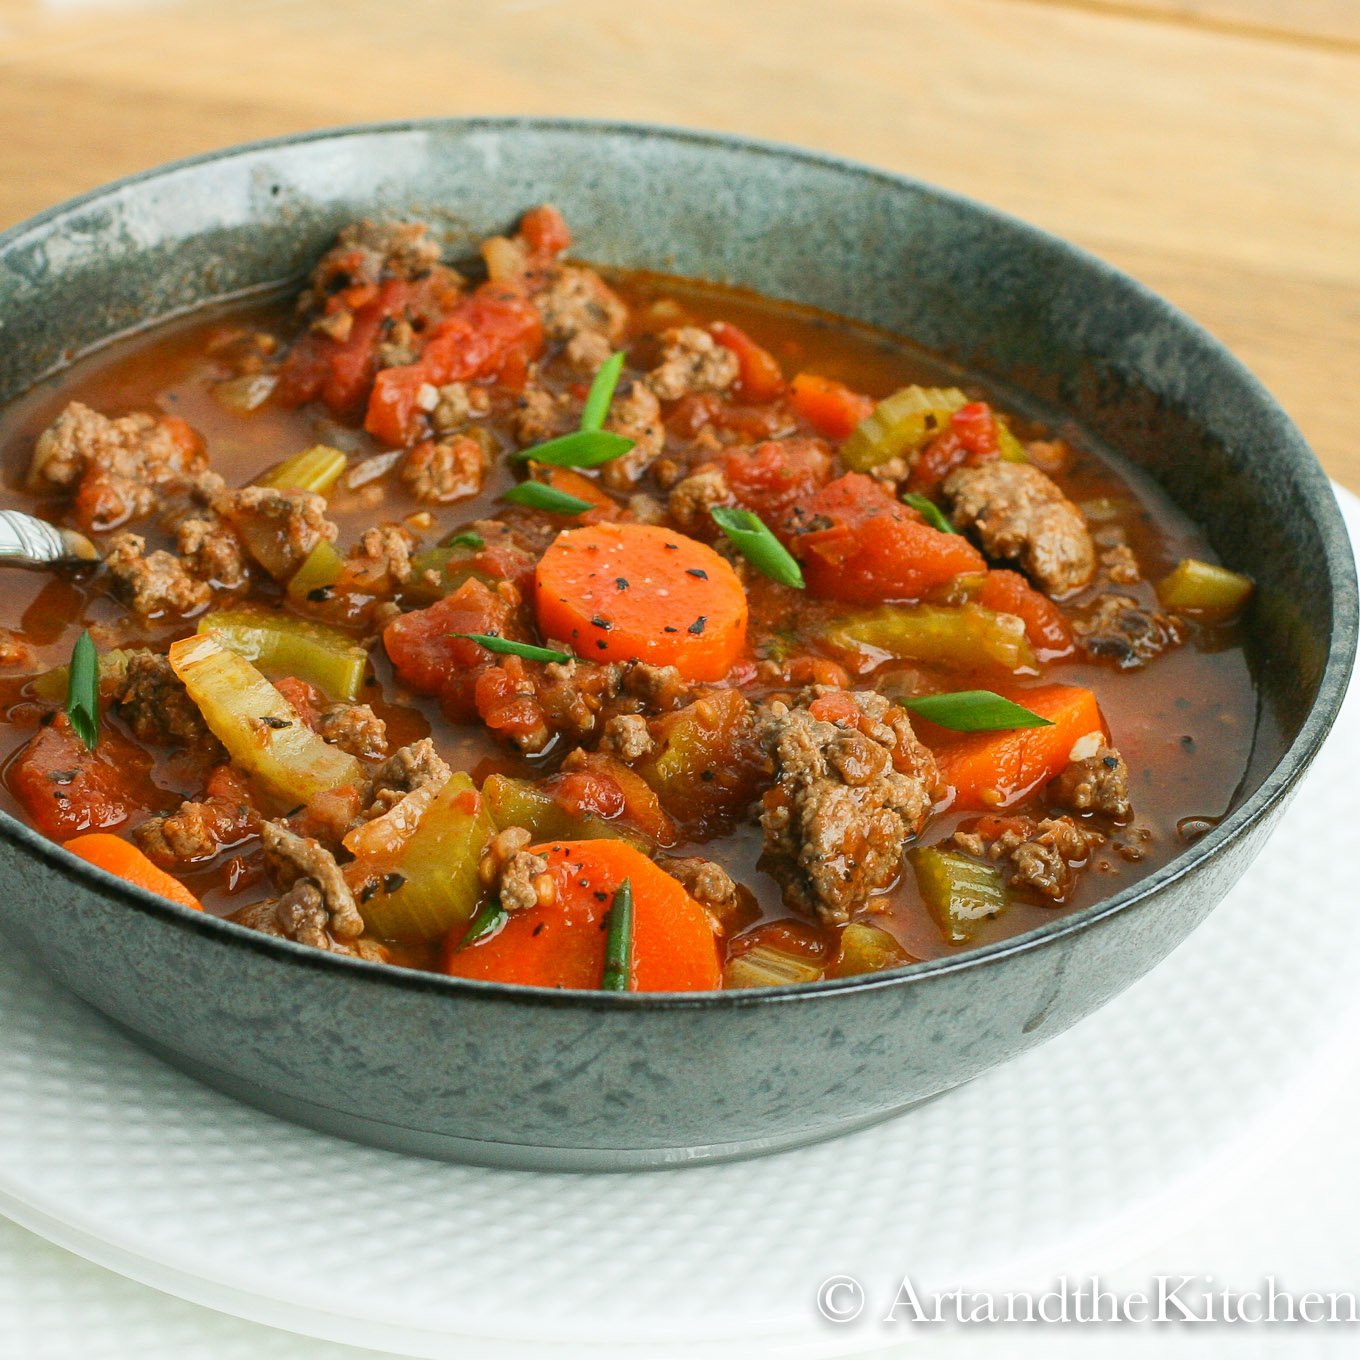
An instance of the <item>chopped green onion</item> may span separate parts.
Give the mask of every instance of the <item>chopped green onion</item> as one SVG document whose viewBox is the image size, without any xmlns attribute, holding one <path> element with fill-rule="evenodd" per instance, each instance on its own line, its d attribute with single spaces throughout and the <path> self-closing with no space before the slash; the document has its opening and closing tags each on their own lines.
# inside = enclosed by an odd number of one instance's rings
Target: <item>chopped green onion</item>
<svg viewBox="0 0 1360 1360">
<path fill-rule="evenodd" d="M 492 899 L 482 906 L 474 917 L 460 943 L 460 948 L 465 948 L 478 943 L 495 935 L 509 919 L 509 915 L 498 900 Z"/>
<path fill-rule="evenodd" d="M 575 516 L 594 508 L 591 502 L 556 489 L 538 481 L 529 480 L 520 483 L 503 493 L 503 499 L 553 513 Z"/>
<path fill-rule="evenodd" d="M 630 879 L 625 879 L 614 895 L 608 917 L 605 962 L 601 986 L 603 990 L 621 992 L 631 990 L 633 927 L 633 899 Z"/>
<path fill-rule="evenodd" d="M 601 430 L 580 430 L 545 442 L 520 451 L 513 456 L 518 460 L 531 459 L 540 463 L 569 468 L 592 468 L 611 461 L 632 449 L 635 441 L 617 433 Z"/>
<path fill-rule="evenodd" d="M 88 630 L 83 630 L 74 646 L 69 667 L 65 710 L 72 727 L 86 747 L 92 751 L 97 747 L 99 715 L 99 663 L 97 651 Z"/>
<path fill-rule="evenodd" d="M 948 730 L 959 732 L 988 732 L 1047 726 L 1052 725 L 1051 721 L 991 691 L 973 690 L 904 699 L 898 701 L 910 711 Z"/>
<path fill-rule="evenodd" d="M 749 561 L 764 574 L 781 584 L 800 589 L 804 588 L 804 579 L 799 565 L 759 517 L 749 510 L 729 507 L 711 507 L 710 513 L 715 523 Z"/>
<path fill-rule="evenodd" d="M 623 351 L 616 351 L 602 364 L 593 379 L 584 404 L 580 420 L 580 430 L 586 432 L 602 430 L 620 376 L 625 357 Z"/>
<path fill-rule="evenodd" d="M 931 526 L 941 532 L 957 534 L 958 531 L 937 505 L 928 497 L 915 493 L 908 492 L 901 495 L 902 501 L 922 515 Z"/>
<path fill-rule="evenodd" d="M 464 531 L 452 535 L 442 540 L 439 546 L 445 548 L 466 547 L 476 549 L 482 549 L 485 545 L 484 537 L 474 531 Z"/>
<path fill-rule="evenodd" d="M 494 653 L 519 656 L 525 659 L 548 662 L 566 663 L 576 658 L 569 653 L 488 634 L 468 633 L 449 633 L 449 637 L 470 640 Z"/>
</svg>

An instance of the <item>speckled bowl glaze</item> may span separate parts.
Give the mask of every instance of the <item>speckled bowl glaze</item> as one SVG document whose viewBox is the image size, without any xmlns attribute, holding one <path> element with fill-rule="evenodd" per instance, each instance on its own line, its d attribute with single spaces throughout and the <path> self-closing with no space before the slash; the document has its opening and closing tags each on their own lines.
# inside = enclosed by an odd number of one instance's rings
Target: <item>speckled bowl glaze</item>
<svg viewBox="0 0 1360 1360">
<path fill-rule="evenodd" d="M 450 979 L 336 958 L 180 909 L 78 861 L 15 820 L 0 816 L 0 926 L 75 992 L 175 1064 L 266 1109 L 358 1140 L 437 1157 L 552 1169 L 623 1169 L 756 1154 L 856 1129 L 950 1088 L 1069 1027 L 1153 966 L 1198 924 L 1251 861 L 1322 742 L 1342 699 L 1356 644 L 1356 590 L 1352 553 L 1327 480 L 1297 430 L 1257 382 L 1214 339 L 1137 283 L 1071 246 L 978 205 L 899 176 L 792 148 L 670 129 L 559 120 L 432 121 L 334 131 L 234 149 L 150 172 L 54 209 L 0 237 L 0 399 L 112 335 L 213 299 L 303 274 L 337 227 L 361 214 L 418 215 L 439 224 L 455 254 L 544 198 L 559 204 L 578 234 L 577 252 L 593 260 L 717 279 L 850 315 L 911 337 L 986 378 L 1022 389 L 1146 468 L 1206 530 L 1225 561 L 1258 580 L 1250 647 L 1261 690 L 1254 757 L 1228 817 L 1162 870 L 1089 909 L 993 946 L 888 973 L 809 986 L 681 997 L 552 992 Z"/>
</svg>

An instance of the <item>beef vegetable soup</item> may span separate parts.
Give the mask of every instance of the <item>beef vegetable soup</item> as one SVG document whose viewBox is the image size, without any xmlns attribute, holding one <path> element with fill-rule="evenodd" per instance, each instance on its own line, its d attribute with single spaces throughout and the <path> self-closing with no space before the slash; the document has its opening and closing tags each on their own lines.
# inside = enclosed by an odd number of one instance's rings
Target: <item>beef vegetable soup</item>
<svg viewBox="0 0 1360 1360">
<path fill-rule="evenodd" d="M 1167 861 L 1226 810 L 1248 759 L 1255 704 L 1238 622 L 1252 585 L 1217 564 L 1194 526 L 1138 471 L 895 338 L 846 320 L 708 284 L 570 263 L 566 223 L 542 206 L 455 269 L 422 225 L 362 222 L 340 233 L 297 298 L 236 302 L 117 341 L 28 393 L 4 414 L 5 504 L 86 533 L 104 557 L 100 567 L 2 574 L 3 805 L 89 861 L 184 904 L 320 949 L 461 976 L 553 987 L 670 991 L 796 983 L 879 970 L 993 941 L 1090 904 Z"/>
</svg>

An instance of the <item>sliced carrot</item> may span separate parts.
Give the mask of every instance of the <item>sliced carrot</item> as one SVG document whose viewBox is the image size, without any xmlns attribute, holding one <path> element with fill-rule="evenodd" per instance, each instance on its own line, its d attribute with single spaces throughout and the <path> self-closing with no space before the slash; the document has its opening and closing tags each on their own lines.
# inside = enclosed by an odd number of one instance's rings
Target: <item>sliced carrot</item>
<svg viewBox="0 0 1360 1360">
<path fill-rule="evenodd" d="M 844 440 L 864 418 L 872 413 L 875 404 L 872 399 L 854 391 L 843 383 L 812 373 L 798 373 L 790 384 L 789 400 L 793 410 L 818 433 L 830 439 Z"/>
<path fill-rule="evenodd" d="M 533 850 L 547 859 L 556 894 L 551 902 L 514 913 L 498 933 L 481 943 L 461 948 L 462 929 L 454 931 L 445 947 L 444 970 L 449 975 L 554 988 L 599 989 L 604 969 L 607 918 L 616 891 L 627 879 L 633 894 L 632 974 L 630 991 L 708 991 L 720 986 L 720 969 L 716 939 L 707 913 L 677 882 L 636 849 L 621 841 L 599 839 L 539 845 Z"/>
<path fill-rule="evenodd" d="M 988 572 L 978 596 L 978 603 L 988 609 L 1017 616 L 1024 622 L 1028 638 L 1040 661 L 1049 662 L 1071 654 L 1074 649 L 1072 634 L 1066 617 L 1058 606 L 1034 588 L 1018 573 L 1006 570 L 993 570 Z"/>
<path fill-rule="evenodd" d="M 669 529 L 632 523 L 603 523 L 561 533 L 540 559 L 536 573 L 536 604 L 540 631 L 546 640 L 569 643 L 578 654 L 600 662 L 640 660 L 657 665 L 674 665 L 685 679 L 711 681 L 724 677 L 744 650 L 748 610 L 744 588 L 730 564 L 710 547 Z"/>
<path fill-rule="evenodd" d="M 902 504 L 871 477 L 851 472 L 824 486 L 810 502 L 809 518 L 829 521 L 829 527 L 805 533 L 794 538 L 794 551 L 803 561 L 807 587 L 815 594 L 835 599 L 869 603 L 917 599 L 963 573 L 980 573 L 987 568 L 982 556 L 961 535 L 936 531 L 915 511 Z"/>
<path fill-rule="evenodd" d="M 945 781 L 954 791 L 955 809 L 995 809 L 1011 806 L 1057 775 L 1075 758 L 1082 758 L 1082 740 L 1093 735 L 1103 740 L 1107 730 L 1093 692 L 1080 686 L 1052 685 L 1007 691 L 1004 695 L 1050 721 L 1051 726 L 959 735 L 946 732 L 926 722 L 912 719 L 919 735 L 933 750 Z"/>
<path fill-rule="evenodd" d="M 62 847 L 84 860 L 134 885 L 186 907 L 201 911 L 201 903 L 184 885 L 156 865 L 139 849 L 128 841 L 109 833 L 89 833 L 64 842 Z"/>
<path fill-rule="evenodd" d="M 717 320 L 710 328 L 713 338 L 736 355 L 739 365 L 739 375 L 733 391 L 740 399 L 757 404 L 762 404 L 773 400 L 783 392 L 785 384 L 781 368 L 773 356 L 736 325 Z"/>
</svg>

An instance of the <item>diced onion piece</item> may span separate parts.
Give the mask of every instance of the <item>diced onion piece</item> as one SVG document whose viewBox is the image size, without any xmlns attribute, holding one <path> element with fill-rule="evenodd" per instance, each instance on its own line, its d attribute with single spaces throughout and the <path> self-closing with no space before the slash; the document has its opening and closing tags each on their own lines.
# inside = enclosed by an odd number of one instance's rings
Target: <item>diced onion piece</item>
<svg viewBox="0 0 1360 1360">
<path fill-rule="evenodd" d="M 968 943 L 979 923 L 1000 913 L 1007 905 L 1007 891 L 1002 873 L 996 866 L 982 863 L 963 854 L 934 847 L 921 847 L 909 852 L 918 887 L 926 906 L 949 941 L 956 944 Z"/>
<path fill-rule="evenodd" d="M 1195 559 L 1184 559 L 1157 585 L 1158 595 L 1165 608 L 1190 614 L 1209 621 L 1223 621 L 1240 612 L 1253 592 L 1254 584 L 1249 578 L 1220 566 Z"/>
<path fill-rule="evenodd" d="M 361 691 L 368 659 L 366 650 L 341 632 L 315 622 L 280 613 L 244 609 L 208 613 L 198 621 L 199 634 L 215 634 L 222 643 L 275 676 L 292 676 L 316 686 L 332 699 L 354 701 Z"/>
<path fill-rule="evenodd" d="M 729 960 L 724 970 L 723 986 L 730 989 L 800 984 L 819 980 L 824 973 L 820 965 L 804 957 L 777 950 L 765 944 L 757 944 L 744 953 Z"/>
<path fill-rule="evenodd" d="M 288 808 L 307 803 L 316 795 L 364 779 L 363 768 L 356 758 L 325 742 L 303 722 L 294 708 L 257 668 L 214 635 L 198 635 L 177 641 L 169 649 L 170 662 L 211 731 L 225 746 L 233 762 L 247 772 L 264 791 Z"/>
<path fill-rule="evenodd" d="M 344 453 L 328 445 L 318 444 L 288 458 L 257 480 L 256 485 L 283 490 L 297 490 L 327 495 L 345 471 L 349 460 Z"/>
<path fill-rule="evenodd" d="M 213 398 L 226 409 L 236 414 L 246 415 L 255 411 L 268 400 L 278 381 L 277 376 L 269 373 L 246 374 L 217 383 L 212 389 Z"/>
<path fill-rule="evenodd" d="M 842 977 L 877 972 L 914 961 L 894 936 L 882 928 L 868 922 L 852 921 L 842 929 L 838 955 L 827 971 L 828 977 Z"/>
<path fill-rule="evenodd" d="M 957 388 L 926 388 L 914 384 L 900 390 L 877 404 L 873 411 L 854 429 L 841 446 L 840 454 L 845 466 L 856 471 L 866 471 L 900 454 L 916 452 L 931 438 L 946 427 L 953 412 L 968 403 L 967 395 Z"/>
</svg>

